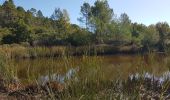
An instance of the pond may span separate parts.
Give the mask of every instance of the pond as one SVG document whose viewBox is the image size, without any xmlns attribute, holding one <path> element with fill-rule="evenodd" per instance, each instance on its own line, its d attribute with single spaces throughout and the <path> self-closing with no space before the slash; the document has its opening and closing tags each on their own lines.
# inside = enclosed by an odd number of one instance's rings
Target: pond
<svg viewBox="0 0 170 100">
<path fill-rule="evenodd" d="M 94 76 L 93 72 L 94 73 L 102 74 L 104 76 L 104 80 L 125 79 L 127 79 L 129 76 L 144 73 L 150 74 L 155 76 L 156 77 L 161 77 L 167 73 L 168 74 L 169 73 L 170 63 L 170 57 L 168 56 L 163 55 L 159 54 L 153 55 L 120 55 L 100 56 L 91 56 L 71 57 L 66 57 L 50 58 L 46 58 L 30 59 L 16 60 L 12 61 L 12 62 L 16 68 L 18 78 L 22 80 L 35 79 L 39 81 L 42 81 L 42 83 L 45 81 L 49 81 L 50 79 L 59 81 L 60 82 L 64 82 L 65 79 L 70 79 L 73 75 L 74 74 L 79 73 L 81 77 Z M 100 73 L 96 72 L 100 70 Z M 100 66 L 98 67 L 93 67 L 95 66 Z"/>
</svg>

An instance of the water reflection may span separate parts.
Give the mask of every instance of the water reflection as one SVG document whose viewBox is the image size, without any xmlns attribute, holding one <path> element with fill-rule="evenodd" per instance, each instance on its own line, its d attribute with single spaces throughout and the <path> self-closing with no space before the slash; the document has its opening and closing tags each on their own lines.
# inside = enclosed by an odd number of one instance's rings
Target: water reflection
<svg viewBox="0 0 170 100">
<path fill-rule="evenodd" d="M 153 74 L 147 72 L 141 75 L 142 74 L 137 73 L 129 76 L 130 80 L 137 79 L 135 80 L 140 80 L 141 78 L 144 79 L 148 79 L 152 82 L 150 83 L 158 82 L 160 86 L 161 85 L 165 82 L 168 81 L 170 81 L 170 72 L 168 71 L 166 72 L 165 72 L 160 76 L 156 76 Z"/>
<path fill-rule="evenodd" d="M 154 76 L 156 78 L 154 79 L 161 78 L 160 81 L 164 80 L 164 79 L 165 78 L 169 78 L 170 77 L 169 73 L 170 63 L 170 59 L 169 55 L 168 57 L 157 55 L 152 57 L 152 56 L 132 55 L 115 55 L 113 56 L 103 56 L 96 58 L 99 59 L 103 59 L 100 63 L 101 69 L 104 75 L 107 79 L 108 80 L 112 80 L 117 78 L 122 79 L 126 79 L 131 75 L 138 77 L 138 74 L 145 73 L 147 73 L 145 75 L 146 77 L 150 77 Z M 85 58 L 81 57 L 72 57 L 68 59 L 58 58 L 45 58 L 30 60 L 28 59 L 24 60 L 14 61 L 14 65 L 15 65 L 18 72 L 18 76 L 20 79 L 35 78 L 39 80 L 40 82 L 44 80 L 43 85 L 46 81 L 51 80 L 53 80 L 58 81 L 62 83 L 66 80 L 64 79 L 70 79 L 78 69 L 77 65 L 78 67 L 79 65 L 79 70 L 83 70 L 87 68 L 82 69 L 81 66 L 87 66 L 82 64 L 87 64 L 82 60 Z M 95 68 L 87 67 L 90 72 L 96 72 Z M 85 73 L 81 76 L 89 74 L 85 70 Z M 92 57 L 87 57 L 90 61 Z M 165 77 L 162 80 L 161 76 Z"/>
<path fill-rule="evenodd" d="M 69 69 L 67 73 L 65 75 L 55 74 L 43 76 L 40 76 L 38 80 L 39 81 L 39 85 L 40 83 L 43 87 L 47 82 L 51 81 L 55 81 L 60 83 L 64 83 L 66 81 L 64 80 L 69 80 L 74 77 L 75 72 L 76 74 L 76 69 L 70 68 L 72 69 Z"/>
</svg>

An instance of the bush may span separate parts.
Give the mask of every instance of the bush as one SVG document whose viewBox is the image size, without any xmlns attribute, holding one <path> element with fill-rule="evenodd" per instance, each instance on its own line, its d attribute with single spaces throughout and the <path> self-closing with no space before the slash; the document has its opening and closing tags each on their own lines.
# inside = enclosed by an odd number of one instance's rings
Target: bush
<svg viewBox="0 0 170 100">
<path fill-rule="evenodd" d="M 88 32 L 83 30 L 79 30 L 75 32 L 68 37 L 66 41 L 72 45 L 75 46 L 89 45 L 92 41 L 92 35 Z"/>
<path fill-rule="evenodd" d="M 2 38 L 2 43 L 5 44 L 10 44 L 14 43 L 14 36 L 11 34 L 9 34 L 5 36 Z"/>
<path fill-rule="evenodd" d="M 24 42 L 28 42 L 30 40 L 30 36 L 31 32 L 29 29 L 29 27 L 22 21 L 24 20 L 19 20 L 21 21 L 12 24 L 11 30 L 12 34 L 7 34 L 7 35 L 3 37 L 2 42 L 6 44 L 19 43 Z"/>
</svg>

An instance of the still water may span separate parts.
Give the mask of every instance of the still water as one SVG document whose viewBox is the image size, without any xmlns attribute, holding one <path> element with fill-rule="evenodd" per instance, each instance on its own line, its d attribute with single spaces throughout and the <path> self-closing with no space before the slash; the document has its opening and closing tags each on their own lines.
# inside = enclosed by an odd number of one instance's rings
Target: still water
<svg viewBox="0 0 170 100">
<path fill-rule="evenodd" d="M 122 79 L 126 79 L 131 75 L 135 75 L 141 73 L 145 73 L 153 75 L 156 77 L 161 77 L 166 74 L 167 75 L 169 74 L 170 62 L 170 57 L 164 55 L 159 54 L 155 55 L 117 55 L 105 56 L 101 56 L 93 57 L 95 56 L 83 57 L 85 56 L 79 57 L 71 57 L 47 58 L 29 59 L 17 60 L 13 61 L 13 63 L 16 68 L 19 79 L 25 80 L 29 78 L 30 79 L 36 79 L 40 81 L 47 81 L 49 80 L 49 76 L 51 76 L 51 79 L 56 79 L 61 82 L 63 82 L 67 77 L 67 79 L 71 78 L 73 74 L 78 73 L 81 71 L 81 76 L 83 77 L 90 76 L 91 73 L 97 73 L 98 69 L 98 67 L 92 67 L 95 66 L 100 66 L 100 70 L 105 77 L 106 80 L 111 80 L 119 78 Z"/>
</svg>

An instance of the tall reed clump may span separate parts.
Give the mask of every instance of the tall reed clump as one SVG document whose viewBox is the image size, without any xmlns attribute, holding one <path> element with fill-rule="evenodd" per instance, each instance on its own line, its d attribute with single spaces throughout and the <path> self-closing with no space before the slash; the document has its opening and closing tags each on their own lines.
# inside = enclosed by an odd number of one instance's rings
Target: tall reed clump
<svg viewBox="0 0 170 100">
<path fill-rule="evenodd" d="M 166 81 L 162 84 L 159 84 L 159 82 L 155 76 L 148 77 L 146 77 L 147 73 L 146 69 L 141 69 L 137 75 L 135 74 L 129 75 L 127 79 L 120 79 L 118 76 L 117 79 L 108 79 L 106 74 L 104 71 L 107 67 L 103 61 L 104 58 L 96 56 L 90 56 L 92 57 L 86 56 L 82 56 L 79 65 L 75 68 L 76 70 L 73 77 L 72 78 L 65 81 L 66 87 L 64 91 L 56 95 L 61 99 L 68 100 L 72 99 L 81 100 L 94 100 L 98 99 L 105 100 L 112 100 L 116 99 L 120 100 L 125 99 L 131 100 L 138 99 L 140 100 L 150 98 L 165 98 L 165 94 L 169 88 L 169 86 Z M 146 65 L 142 63 L 140 63 L 142 68 L 147 68 L 145 67 L 149 66 L 154 63 L 154 59 L 153 58 L 157 55 L 153 54 L 147 56 L 141 59 L 146 59 L 151 63 L 146 62 Z M 67 64 L 68 60 L 69 59 L 64 59 Z M 65 65 L 68 67 L 66 68 L 70 68 L 68 64 Z M 164 95 L 163 96 L 163 97 L 160 96 Z M 148 72 L 151 73 L 153 72 Z M 169 80 L 168 83 L 169 85 Z"/>
<path fill-rule="evenodd" d="M 15 78 L 17 78 L 17 70 L 14 65 L 9 61 L 11 60 L 4 55 L 5 54 L 0 54 L 0 78 L 4 78 L 2 79 L 4 80 L 9 83 L 9 82 Z"/>
<path fill-rule="evenodd" d="M 77 47 L 71 46 L 53 46 L 49 47 L 45 46 L 39 46 L 33 47 L 29 46 L 25 46 L 17 44 L 13 44 L 9 45 L 5 44 L 7 45 L 1 45 L 0 48 L 0 52 L 5 52 L 6 56 L 10 58 L 30 58 L 47 57 L 56 57 L 66 55 L 81 55 L 81 56 L 85 54 L 90 55 L 97 55 L 110 54 L 123 53 L 127 53 L 131 51 L 131 49 L 129 50 L 122 50 L 119 48 L 114 46 L 104 45 L 81 46 Z"/>
<path fill-rule="evenodd" d="M 1 45 L 0 48 L 0 52 L 3 52 L 4 53 L 6 57 L 11 58 L 16 58 L 20 59 L 25 58 L 31 58 L 46 57 L 56 57 L 60 56 L 65 55 L 70 52 L 70 48 L 69 50 L 68 47 L 62 46 L 46 47 L 40 46 L 42 47 L 38 47 L 22 46 L 17 44 L 13 44 L 11 45 Z"/>
<path fill-rule="evenodd" d="M 113 85 L 113 81 L 107 81 L 105 76 L 102 70 L 102 59 L 96 56 L 91 57 L 85 56 L 83 56 L 79 65 L 79 66 L 76 67 L 76 72 L 74 73 L 74 77 L 68 80 L 66 80 L 66 83 L 65 83 L 67 87 L 59 96 L 61 99 L 69 100 L 70 99 L 82 99 L 80 100 L 89 99 L 105 99 L 102 97 L 107 97 L 105 93 L 105 92 L 109 92 L 107 90 L 111 89 L 112 91 Z"/>
<path fill-rule="evenodd" d="M 7 58 L 11 59 L 12 58 L 28 58 L 29 56 L 29 54 L 26 47 L 21 46 L 17 44 L 12 44 L 14 45 L 1 45 L 0 48 L 0 52 L 3 52 Z"/>
</svg>

